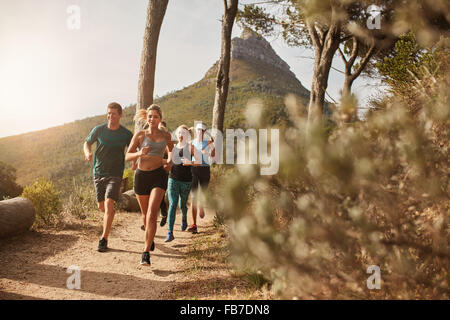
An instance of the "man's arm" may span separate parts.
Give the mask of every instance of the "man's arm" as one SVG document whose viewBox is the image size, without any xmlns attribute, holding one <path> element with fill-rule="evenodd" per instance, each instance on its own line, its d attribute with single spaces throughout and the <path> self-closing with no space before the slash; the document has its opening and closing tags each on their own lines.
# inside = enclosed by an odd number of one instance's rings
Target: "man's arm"
<svg viewBox="0 0 450 320">
<path fill-rule="evenodd" d="M 88 141 L 85 141 L 83 146 L 84 156 L 85 154 L 85 159 L 88 163 L 89 162 L 92 160 L 92 156 L 91 145 L 86 142 Z"/>
</svg>

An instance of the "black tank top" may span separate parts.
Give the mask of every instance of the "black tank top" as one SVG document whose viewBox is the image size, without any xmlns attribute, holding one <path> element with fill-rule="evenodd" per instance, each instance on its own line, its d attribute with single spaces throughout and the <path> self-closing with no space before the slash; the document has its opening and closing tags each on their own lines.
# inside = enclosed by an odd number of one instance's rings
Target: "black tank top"
<svg viewBox="0 0 450 320">
<path fill-rule="evenodd" d="M 185 182 L 191 182 L 192 180 L 192 176 L 190 166 L 184 166 L 182 163 L 178 164 L 172 163 L 172 167 L 171 169 L 170 176 L 169 177 L 175 180 Z M 174 158 L 174 154 L 178 151 L 179 159 L 182 159 L 184 154 L 188 155 L 189 153 L 189 145 L 187 144 L 183 149 L 179 148 L 176 146 L 173 147 L 172 154 L 172 158 Z M 188 158 L 190 157 L 185 157 Z"/>
</svg>

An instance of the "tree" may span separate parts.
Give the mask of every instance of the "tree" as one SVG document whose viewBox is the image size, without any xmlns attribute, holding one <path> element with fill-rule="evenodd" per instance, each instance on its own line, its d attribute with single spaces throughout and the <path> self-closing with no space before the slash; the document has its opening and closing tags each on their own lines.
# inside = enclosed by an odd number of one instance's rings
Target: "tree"
<svg viewBox="0 0 450 320">
<path fill-rule="evenodd" d="M 236 18 L 238 4 L 238 0 L 223 0 L 224 8 L 224 14 L 222 18 L 221 47 L 221 55 L 218 66 L 218 71 L 216 81 L 215 98 L 213 110 L 212 128 L 223 131 L 224 119 L 227 98 L 229 86 L 229 75 L 231 56 L 231 36 L 235 18 Z"/>
<path fill-rule="evenodd" d="M 153 100 L 155 77 L 156 60 L 158 40 L 162 23 L 164 18 L 168 3 L 168 0 L 149 0 L 147 12 L 147 16 L 141 60 L 138 89 L 138 93 L 137 110 L 146 108 L 153 104 Z"/>
<path fill-rule="evenodd" d="M 392 89 L 396 88 L 400 90 L 402 88 L 406 85 L 410 85 L 418 75 L 421 67 L 432 61 L 432 51 L 419 46 L 413 33 L 411 32 L 399 38 L 399 40 L 395 43 L 395 48 L 391 54 L 387 56 L 381 61 L 376 64 L 378 71 L 382 77 L 383 81 L 387 83 Z"/>
<path fill-rule="evenodd" d="M 16 183 L 16 169 L 13 167 L 5 163 L 0 161 L 0 200 L 3 200 L 5 197 L 10 198 L 19 196 L 22 192 L 22 187 Z"/>
<path fill-rule="evenodd" d="M 356 60 L 361 53 L 362 49 L 360 48 L 362 44 L 360 40 L 353 36 L 351 49 L 344 46 L 344 50 L 338 47 L 338 51 L 344 63 L 344 67 L 345 69 L 344 73 L 345 77 L 344 84 L 342 91 L 343 96 L 351 94 L 351 89 L 352 85 L 356 78 L 360 75 L 376 52 L 376 45 L 374 40 L 368 48 L 366 48 L 364 56 L 361 59 L 359 63 L 355 65 Z M 346 54 L 350 54 L 350 56 L 346 58 Z"/>
<path fill-rule="evenodd" d="M 282 13 L 275 15 L 260 7 L 253 5 L 245 6 L 243 11 L 239 13 L 239 21 L 245 25 L 255 27 L 257 31 L 272 35 L 278 32 L 274 26 L 282 27 L 281 34 L 289 46 L 308 46 L 314 48 L 314 70 L 308 110 L 308 120 L 323 113 L 326 92 L 329 74 L 335 53 L 339 50 L 340 44 L 347 44 L 350 39 L 354 45 L 349 59 L 347 60 L 341 49 L 343 57 L 346 61 L 346 79 L 343 92 L 350 92 L 351 84 L 361 73 L 376 50 L 373 35 L 369 32 L 363 32 L 356 26 L 365 24 L 369 16 L 365 9 L 371 4 L 382 2 L 385 6 L 384 12 L 390 12 L 396 1 L 354 1 L 334 0 L 322 1 L 292 0 L 279 0 L 270 2 L 278 5 Z M 369 46 L 357 67 L 354 70 L 356 58 L 361 55 L 361 43 L 370 43 L 371 38 L 373 44 Z"/>
</svg>

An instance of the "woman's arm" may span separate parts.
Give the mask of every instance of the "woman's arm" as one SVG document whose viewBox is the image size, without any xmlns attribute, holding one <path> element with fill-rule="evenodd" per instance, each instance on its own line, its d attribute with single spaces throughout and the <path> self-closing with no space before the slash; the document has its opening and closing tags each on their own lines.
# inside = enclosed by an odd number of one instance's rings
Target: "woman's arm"
<svg viewBox="0 0 450 320">
<path fill-rule="evenodd" d="M 169 158 L 163 160 L 164 169 L 170 171 L 172 164 L 172 152 L 174 145 L 170 133 L 166 132 L 165 132 L 167 144 L 165 152 L 166 150 L 168 157 Z"/>
<path fill-rule="evenodd" d="M 132 139 L 129 147 L 125 156 L 125 160 L 128 161 L 136 161 L 143 155 L 147 154 L 150 149 L 150 147 L 145 147 L 137 151 L 138 146 L 140 145 L 139 136 L 141 135 L 139 131 L 137 134 L 136 132 Z"/>
</svg>

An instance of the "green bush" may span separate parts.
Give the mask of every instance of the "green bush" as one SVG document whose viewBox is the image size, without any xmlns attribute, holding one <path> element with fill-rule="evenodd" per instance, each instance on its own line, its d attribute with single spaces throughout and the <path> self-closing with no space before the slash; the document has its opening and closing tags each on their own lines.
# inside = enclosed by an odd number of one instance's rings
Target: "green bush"
<svg viewBox="0 0 450 320">
<path fill-rule="evenodd" d="M 83 185 L 79 183 L 73 178 L 72 191 L 64 205 L 64 211 L 77 218 L 85 219 L 88 212 L 97 209 L 97 205 L 95 191 L 94 187 L 90 185 Z"/>
<path fill-rule="evenodd" d="M 134 171 L 130 168 L 128 168 L 124 170 L 123 177 L 124 179 L 127 178 L 127 182 L 126 191 L 133 189 L 134 179 L 134 175 L 135 171 Z"/>
<path fill-rule="evenodd" d="M 36 219 L 34 225 L 38 227 L 53 225 L 61 215 L 62 205 L 61 201 L 59 197 L 59 192 L 55 191 L 52 182 L 44 178 L 40 178 L 30 185 L 25 187 L 21 196 L 30 200 L 36 212 Z"/>
</svg>

